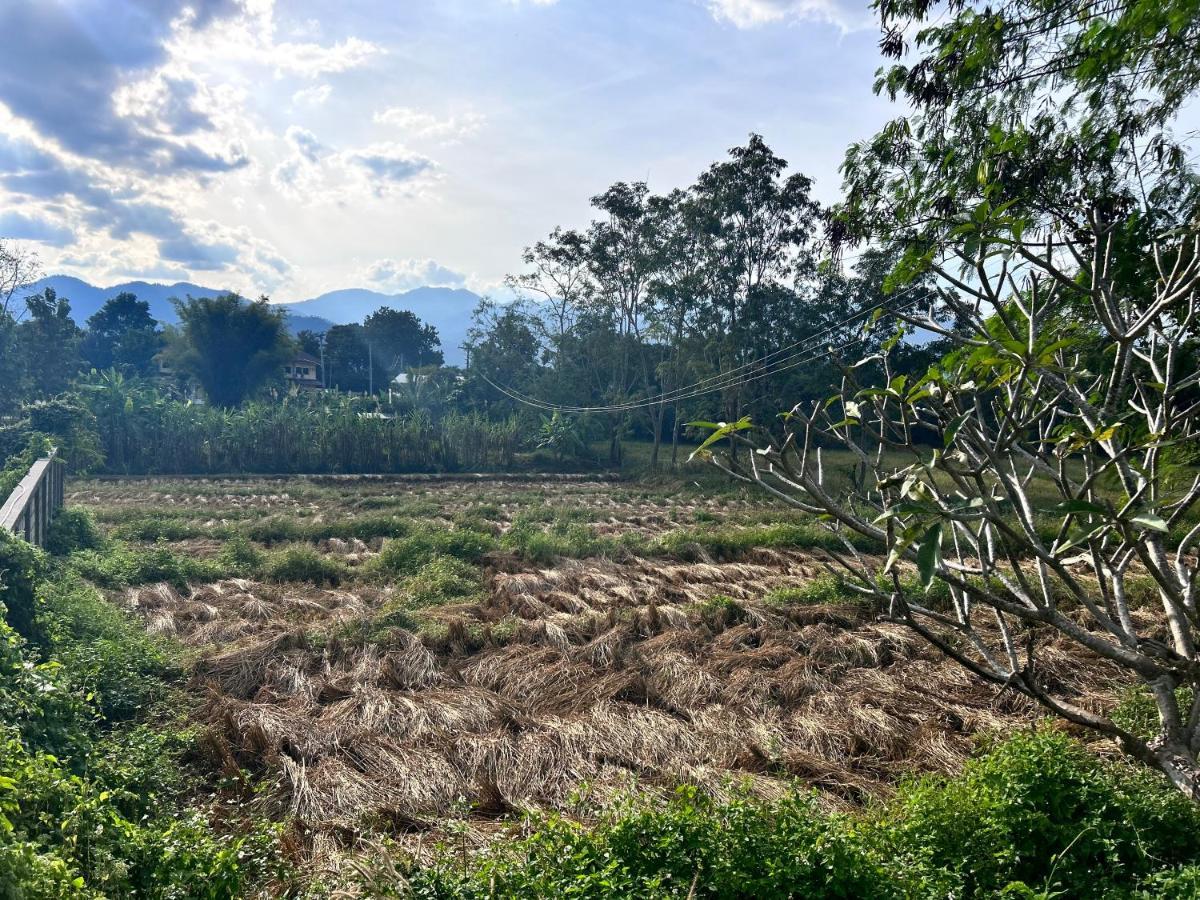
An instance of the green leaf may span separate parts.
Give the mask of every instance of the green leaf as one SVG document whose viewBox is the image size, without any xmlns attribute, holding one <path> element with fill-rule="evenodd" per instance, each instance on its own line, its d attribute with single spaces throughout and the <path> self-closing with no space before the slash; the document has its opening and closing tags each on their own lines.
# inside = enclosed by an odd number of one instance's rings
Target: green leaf
<svg viewBox="0 0 1200 900">
<path fill-rule="evenodd" d="M 1094 514 L 1103 515 L 1108 512 L 1104 507 L 1087 501 L 1076 499 L 1072 499 L 1060 503 L 1053 507 L 1053 511 L 1060 514 Z"/>
<path fill-rule="evenodd" d="M 749 416 L 745 416 L 736 423 L 720 423 L 716 428 L 696 450 L 689 456 L 689 460 L 694 458 L 698 455 L 706 452 L 710 446 L 734 433 L 749 429 L 753 427 Z"/>
<path fill-rule="evenodd" d="M 945 429 L 943 436 L 944 447 L 948 448 L 963 425 L 968 421 L 972 414 L 971 412 L 966 412 L 956 417 Z"/>
<path fill-rule="evenodd" d="M 1168 532 L 1168 525 L 1166 521 L 1160 517 L 1149 513 L 1142 513 L 1128 520 L 1133 524 L 1138 525 L 1146 529 L 1164 533 Z"/>
<path fill-rule="evenodd" d="M 917 565 L 923 587 L 926 592 L 930 589 L 936 571 L 942 560 L 941 544 L 942 530 L 942 523 L 939 522 L 930 527 L 923 537 L 917 552 Z"/>
</svg>

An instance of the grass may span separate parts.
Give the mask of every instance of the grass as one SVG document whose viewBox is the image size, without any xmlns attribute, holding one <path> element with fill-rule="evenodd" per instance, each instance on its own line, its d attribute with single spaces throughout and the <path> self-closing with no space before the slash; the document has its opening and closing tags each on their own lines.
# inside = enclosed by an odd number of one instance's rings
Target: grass
<svg viewBox="0 0 1200 900">
<path fill-rule="evenodd" d="M 860 596 L 848 589 L 843 580 L 831 575 L 823 575 L 808 581 L 799 586 L 779 588 L 769 591 L 763 599 L 767 604 L 781 606 L 817 604 L 856 604 L 861 602 Z"/>
<path fill-rule="evenodd" d="M 730 799 L 720 802 L 693 787 L 682 787 L 664 804 L 633 797 L 599 812 L 598 824 L 587 829 L 566 818 L 544 817 L 524 826 L 521 836 L 489 844 L 486 851 L 466 858 L 446 844 L 434 864 L 409 870 L 413 896 L 420 898 L 527 898 L 569 896 L 608 898 L 752 897 L 767 900 L 806 897 L 939 898 L 950 897 L 1189 896 L 1200 881 L 1200 812 L 1183 797 L 1126 766 L 1105 765 L 1061 733 L 1045 730 L 1015 737 L 969 763 L 960 778 L 925 778 L 903 785 L 894 799 L 865 812 L 848 815 L 825 812 L 811 793 L 795 790 L 769 801 L 735 788 Z M 365 884 L 380 887 L 390 880 L 385 873 L 367 871 Z"/>
<path fill-rule="evenodd" d="M 200 717 L 220 765 L 251 773 L 264 809 L 289 810 L 296 854 L 332 870 L 342 836 L 353 831 L 360 847 L 394 841 L 393 859 L 457 833 L 469 847 L 495 831 L 495 819 L 522 808 L 578 814 L 565 800 L 573 791 L 610 799 L 633 784 L 655 819 L 621 825 L 624 844 L 609 842 L 607 812 L 595 807 L 581 817 L 597 831 L 558 833 L 559 868 L 517 861 L 497 875 L 497 896 L 555 893 L 603 896 L 604 878 L 647 896 L 687 896 L 693 876 L 662 860 L 710 840 L 715 866 L 741 842 L 797 884 L 833 866 L 864 864 L 865 882 L 846 881 L 848 895 L 905 874 L 874 846 L 859 843 L 876 819 L 832 820 L 803 796 L 787 810 L 761 798 L 782 796 L 797 778 L 839 805 L 873 805 L 900 788 L 904 774 L 955 772 L 972 753 L 974 736 L 992 729 L 1016 733 L 1031 721 L 1029 707 L 966 679 L 949 663 L 934 660 L 911 632 L 881 621 L 818 561 L 840 541 L 819 523 L 732 487 L 716 493 L 665 476 L 648 483 L 406 482 L 397 481 L 93 483 L 78 488 L 103 525 L 98 542 L 83 529 L 60 566 L 135 603 L 148 628 L 183 646 L 195 683 L 206 686 Z M 1112 683 L 1062 652 L 1047 674 L 1092 701 Z M 473 873 L 487 864 L 474 858 L 459 881 L 414 870 L 433 896 L 489 896 Z M 694 785 L 698 823 L 664 811 L 680 781 Z M 934 862 L 915 860 L 943 894 L 962 895 L 962 874 L 937 874 Z M 574 864 L 564 841 L 579 849 L 594 838 L 600 874 Z M 761 844 L 754 817 L 781 828 L 778 845 Z M 727 881 L 698 882 L 696 896 L 721 896 Z M 638 850 L 635 839 L 660 842 L 661 856 Z M 909 575 L 900 588 L 928 597 Z"/>
</svg>

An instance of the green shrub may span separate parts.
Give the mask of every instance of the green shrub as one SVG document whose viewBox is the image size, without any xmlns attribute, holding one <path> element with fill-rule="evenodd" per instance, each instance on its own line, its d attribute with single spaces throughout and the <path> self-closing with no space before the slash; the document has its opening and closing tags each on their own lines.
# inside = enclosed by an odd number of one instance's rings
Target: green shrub
<svg viewBox="0 0 1200 900">
<path fill-rule="evenodd" d="M 114 530 L 114 534 L 122 539 L 146 542 L 169 541 L 178 541 L 210 534 L 210 529 L 191 520 L 176 516 L 149 515 L 137 518 L 121 524 Z"/>
<path fill-rule="evenodd" d="M 860 598 L 848 589 L 842 579 L 832 575 L 822 575 L 796 587 L 778 588 L 767 593 L 764 599 L 769 603 L 779 605 L 802 604 L 852 604 L 860 602 Z"/>
<path fill-rule="evenodd" d="M 93 587 L 70 575 L 40 584 L 37 597 L 41 647 L 45 656 L 59 661 L 62 684 L 80 696 L 88 696 L 108 722 L 130 719 L 164 695 L 164 681 L 173 671 L 163 650 L 130 615 L 105 600 Z"/>
<path fill-rule="evenodd" d="M 654 547 L 654 552 L 687 560 L 696 559 L 700 552 L 722 559 L 733 559 L 760 548 L 775 549 L 801 549 L 816 548 L 834 550 L 845 550 L 840 537 L 815 523 L 779 522 L 746 527 L 730 526 L 672 531 L 658 538 Z M 854 535 L 847 535 L 853 545 L 865 550 L 878 550 L 872 543 Z"/>
<path fill-rule="evenodd" d="M 105 544 L 105 539 L 90 513 L 84 509 L 68 508 L 60 511 L 53 520 L 47 531 L 45 548 L 52 556 L 65 556 L 78 550 L 102 548 Z"/>
<path fill-rule="evenodd" d="M 238 577 L 249 578 L 260 577 L 266 564 L 266 555 L 242 535 L 236 535 L 226 540 L 217 558 L 217 563 L 221 568 Z"/>
<path fill-rule="evenodd" d="M 386 541 L 378 555 L 369 562 L 368 570 L 377 577 L 385 579 L 404 577 L 414 575 L 424 566 L 438 556 L 446 556 L 467 562 L 477 562 L 487 553 L 495 548 L 496 542 L 491 535 L 471 529 L 458 528 L 438 529 L 428 526 L 412 530 L 407 536 Z"/>
<path fill-rule="evenodd" d="M 681 788 L 669 802 L 622 809 L 590 830 L 559 818 L 544 819 L 527 839 L 494 848 L 492 855 L 473 859 L 466 873 L 449 857 L 440 865 L 417 872 L 412 880 L 413 895 L 419 898 L 549 897 L 634 898 L 739 897 L 768 899 L 798 897 L 900 897 L 903 891 L 866 844 L 839 819 L 821 813 L 811 795 L 792 793 L 772 803 L 737 796 L 730 803 L 719 804 L 692 788 Z"/>
<path fill-rule="evenodd" d="M 723 803 L 684 787 L 667 803 L 631 800 L 599 812 L 599 824 L 590 829 L 554 816 L 523 825 L 523 837 L 497 843 L 468 859 L 449 846 L 433 865 L 409 873 L 413 892 L 419 898 L 751 898 L 868 897 L 943 898 L 1195 897 L 1200 886 L 1200 810 L 1155 775 L 1125 764 L 1106 764 L 1060 731 L 1045 729 L 1011 738 L 969 763 L 959 778 L 925 778 L 905 784 L 894 799 L 863 812 L 840 816 L 823 811 L 812 794 L 793 792 L 771 802 L 736 793 Z"/>
<path fill-rule="evenodd" d="M 0 471 L 0 505 L 4 504 L 12 492 L 28 472 L 35 461 L 49 453 L 51 442 L 47 436 L 39 433 L 30 433 L 25 429 L 21 429 L 18 439 L 21 449 L 6 458 Z"/>
<path fill-rule="evenodd" d="M 317 585 L 335 586 L 347 577 L 348 573 L 345 565 L 336 559 L 325 555 L 306 545 L 294 545 L 271 554 L 268 558 L 263 569 L 268 580 L 279 582 L 302 582 Z"/>
<path fill-rule="evenodd" d="M 501 539 L 501 546 L 514 551 L 529 561 L 542 564 L 550 563 L 559 558 L 582 558 L 610 554 L 619 546 L 615 541 L 600 536 L 589 526 L 563 518 L 554 521 L 549 528 L 543 529 L 529 520 L 518 521 Z"/>
<path fill-rule="evenodd" d="M 1032 888 L 1067 892 L 1070 896 L 1098 896 L 1111 887 L 1129 888 L 1156 868 L 1192 863 L 1200 852 L 1200 809 L 1148 771 L 1124 765 L 1108 765 L 1059 731 L 1045 727 L 1034 733 L 1018 734 L 968 764 L 958 779 L 926 778 L 903 786 L 876 826 L 882 849 L 900 866 L 924 871 L 951 896 L 993 896 L 1014 881 Z"/>
<path fill-rule="evenodd" d="M 419 571 L 404 582 L 402 592 L 411 608 L 433 606 L 463 600 L 480 592 L 482 585 L 479 569 L 455 557 L 438 555 L 424 564 Z"/>
<path fill-rule="evenodd" d="M 148 547 L 135 547 L 115 541 L 113 545 L 102 550 L 85 550 L 74 553 L 69 557 L 69 567 L 75 572 L 102 587 L 115 588 L 154 582 L 167 582 L 183 590 L 189 581 L 213 581 L 223 577 L 223 572 L 215 562 L 173 552 L 163 541 Z"/>
<path fill-rule="evenodd" d="M 0 529 L 0 611 L 8 624 L 24 637 L 32 639 L 35 635 L 34 606 L 35 583 L 46 569 L 45 555 L 37 548 L 5 529 Z"/>
</svg>

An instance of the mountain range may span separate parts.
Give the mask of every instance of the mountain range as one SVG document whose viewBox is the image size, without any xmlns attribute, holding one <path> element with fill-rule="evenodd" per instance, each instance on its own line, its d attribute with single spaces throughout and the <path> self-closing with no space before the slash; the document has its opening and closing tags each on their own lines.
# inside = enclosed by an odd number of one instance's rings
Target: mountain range
<svg viewBox="0 0 1200 900">
<path fill-rule="evenodd" d="M 411 311 L 425 323 L 437 327 L 446 364 L 463 365 L 465 355 L 461 346 L 465 340 L 472 312 L 481 298 L 469 290 L 440 287 L 419 287 L 402 293 L 388 294 L 366 289 L 346 289 L 331 291 L 310 299 L 278 304 L 288 312 L 288 328 L 294 333 L 304 330 L 323 332 L 333 325 L 361 322 L 369 315 L 382 307 Z M 130 292 L 149 304 L 151 315 L 162 324 L 177 324 L 178 318 L 170 299 L 214 297 L 229 290 L 209 288 L 186 282 L 167 284 L 133 281 L 100 288 L 72 276 L 55 275 L 42 278 L 32 286 L 31 294 L 49 287 L 70 302 L 72 318 L 81 325 L 102 306 L 106 300 L 122 292 Z"/>
</svg>

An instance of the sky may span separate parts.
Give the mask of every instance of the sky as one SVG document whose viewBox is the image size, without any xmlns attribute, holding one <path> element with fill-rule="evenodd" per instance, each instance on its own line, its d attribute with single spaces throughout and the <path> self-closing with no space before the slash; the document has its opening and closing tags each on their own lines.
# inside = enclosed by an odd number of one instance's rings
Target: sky
<svg viewBox="0 0 1200 900">
<path fill-rule="evenodd" d="M 645 180 L 656 193 L 684 185 L 755 131 L 793 167 L 815 178 L 815 196 L 828 203 L 839 196 L 838 166 L 848 143 L 868 137 L 899 110 L 872 94 L 879 33 L 867 4 L 840 0 L 337 0 L 0 0 L 0 235 L 36 250 L 44 273 L 75 275 L 100 286 L 133 279 L 194 282 L 288 302 L 349 286 L 396 292 L 422 285 L 463 287 L 496 295 L 506 273 L 519 271 L 521 250 L 558 226 L 584 226 L 591 217 L 587 199 L 617 180 Z"/>
</svg>

